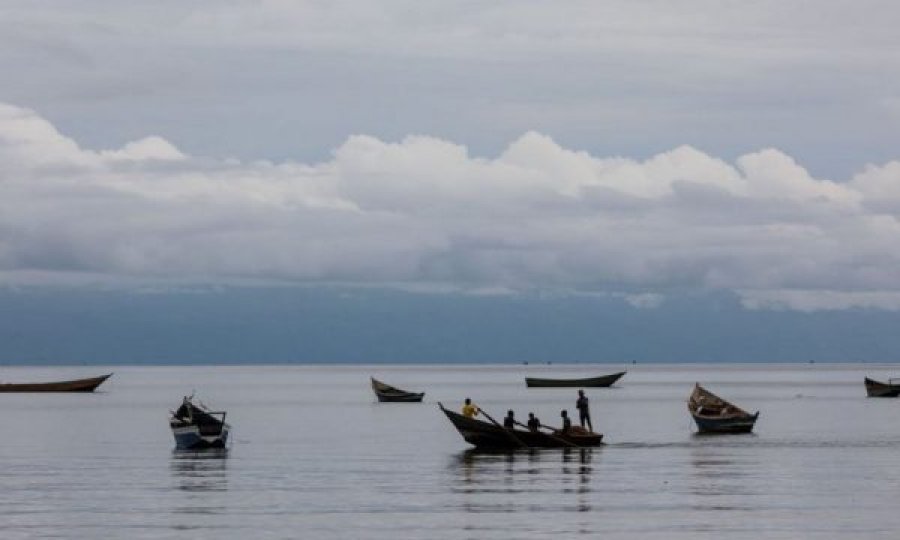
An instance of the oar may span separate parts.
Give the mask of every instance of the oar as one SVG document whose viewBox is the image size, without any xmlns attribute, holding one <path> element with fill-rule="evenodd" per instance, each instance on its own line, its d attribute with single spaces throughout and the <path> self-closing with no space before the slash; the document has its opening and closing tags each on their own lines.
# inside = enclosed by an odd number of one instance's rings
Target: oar
<svg viewBox="0 0 900 540">
<path fill-rule="evenodd" d="M 563 443 L 571 447 L 578 448 L 582 448 L 581 446 L 562 438 L 550 433 L 545 433 L 543 434 L 553 439 Z M 538 426 L 553 430 L 554 432 L 558 430 L 552 427 L 541 424 Z M 517 421 L 516 420 L 516 424 L 527 428 L 527 426 Z"/>
<path fill-rule="evenodd" d="M 582 446 L 576 444 L 561 437 L 558 437 L 552 433 L 543 433 L 547 436 L 554 440 L 570 446 L 573 448 L 582 448 Z M 555 433 L 559 430 L 552 426 L 546 426 L 541 423 L 539 427 L 545 428 L 551 430 Z"/>
<path fill-rule="evenodd" d="M 519 445 L 524 448 L 531 448 L 526 444 L 508 429 L 501 425 L 492 417 L 485 411 L 479 407 L 479 412 L 481 413 L 496 426 L 501 429 L 513 440 Z"/>
</svg>

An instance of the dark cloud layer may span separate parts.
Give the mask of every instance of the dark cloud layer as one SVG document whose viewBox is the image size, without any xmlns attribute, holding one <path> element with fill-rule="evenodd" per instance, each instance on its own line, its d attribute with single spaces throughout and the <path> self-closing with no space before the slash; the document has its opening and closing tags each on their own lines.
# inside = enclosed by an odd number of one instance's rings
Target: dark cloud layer
<svg viewBox="0 0 900 540">
<path fill-rule="evenodd" d="M 623 294 L 637 307 L 657 307 L 668 291 L 698 289 L 737 290 L 749 308 L 780 307 L 808 310 L 854 307 L 900 308 L 900 262 L 894 248 L 900 243 L 896 201 L 900 200 L 900 165 L 871 166 L 840 182 L 816 178 L 787 154 L 771 148 L 744 155 L 730 163 L 685 145 L 643 160 L 597 156 L 567 149 L 545 136 L 531 131 L 515 139 L 496 158 L 473 157 L 465 146 L 434 137 L 414 136 L 390 143 L 371 136 L 350 136 L 325 162 L 248 162 L 191 157 L 158 135 L 146 137 L 113 150 L 86 150 L 32 110 L 0 104 L 0 276 L 5 283 L 206 283 L 277 282 L 382 286 L 488 294 L 541 290 L 589 294 Z"/>
</svg>

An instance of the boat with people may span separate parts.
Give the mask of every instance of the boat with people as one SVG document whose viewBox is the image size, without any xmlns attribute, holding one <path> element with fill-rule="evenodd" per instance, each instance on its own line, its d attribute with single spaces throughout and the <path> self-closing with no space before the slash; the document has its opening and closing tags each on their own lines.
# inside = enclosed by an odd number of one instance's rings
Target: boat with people
<svg viewBox="0 0 900 540">
<path fill-rule="evenodd" d="M 696 422 L 699 433 L 747 433 L 751 432 L 759 415 L 758 410 L 754 415 L 748 412 L 707 390 L 696 383 L 693 391 L 688 400 L 688 410 Z"/>
<path fill-rule="evenodd" d="M 899 379 L 888 378 L 888 383 L 879 382 L 868 377 L 864 377 L 864 381 L 867 394 L 868 397 L 897 397 L 900 393 L 900 383 L 894 383 L 892 382 Z"/>
<path fill-rule="evenodd" d="M 421 402 L 425 394 L 424 392 L 419 393 L 406 391 L 392 386 L 370 377 L 372 388 L 379 402 Z"/>
<path fill-rule="evenodd" d="M 543 388 L 558 387 L 582 387 L 580 388 L 590 387 L 594 388 L 601 387 L 609 387 L 627 373 L 625 371 L 612 374 L 594 377 L 571 379 L 559 379 L 541 378 L 525 377 L 527 387 Z"/>
<path fill-rule="evenodd" d="M 552 431 L 548 432 L 509 428 L 503 427 L 484 411 L 480 409 L 480 413 L 490 420 L 484 421 L 468 417 L 445 408 L 442 404 L 438 403 L 440 409 L 447 417 L 466 442 L 480 449 L 555 448 L 571 448 L 594 447 L 602 444 L 603 434 L 593 433 L 576 426 L 572 426 L 567 433 L 545 426 L 541 426 Z"/>
<path fill-rule="evenodd" d="M 92 392 L 112 375 L 111 373 L 97 377 L 54 382 L 32 383 L 0 383 L 0 392 Z"/>
<path fill-rule="evenodd" d="M 226 412 L 222 411 L 213 411 L 198 401 L 194 403 L 193 395 L 184 397 L 182 403 L 177 410 L 171 413 L 170 424 L 176 443 L 176 448 L 180 450 L 198 450 L 214 448 L 219 449 L 226 448 L 231 425 L 225 422 Z"/>
</svg>

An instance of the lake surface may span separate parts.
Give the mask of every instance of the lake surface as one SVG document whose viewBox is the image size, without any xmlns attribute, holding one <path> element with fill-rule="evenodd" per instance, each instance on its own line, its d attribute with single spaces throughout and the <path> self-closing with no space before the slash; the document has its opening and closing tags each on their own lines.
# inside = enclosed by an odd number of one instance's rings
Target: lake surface
<svg viewBox="0 0 900 540">
<path fill-rule="evenodd" d="M 866 399 L 862 378 L 900 376 L 900 365 L 752 365 L 354 366 L 294 366 L 3 368 L 2 379 L 12 382 L 49 380 L 116 372 L 95 394 L 0 394 L 0 538 L 279 538 L 504 539 L 596 537 L 608 538 L 897 538 L 900 527 L 900 399 Z M 525 389 L 524 376 L 580 377 L 624 370 L 629 372 L 613 389 L 588 389 L 595 428 L 605 434 L 606 446 L 591 450 L 550 450 L 504 454 L 475 454 L 436 407 L 438 400 L 456 410 L 468 396 L 498 419 L 511 407 L 521 418 L 532 410 L 546 423 L 555 423 L 562 407 L 574 413 L 575 389 Z M 175 454 L 167 423 L 168 411 L 193 391 L 210 407 L 227 410 L 233 440 L 228 456 Z M 762 411 L 754 435 L 697 436 L 684 404 L 695 380 L 750 411 Z M 378 404 L 368 384 L 370 375 L 407 389 L 427 392 L 423 404 Z"/>
</svg>

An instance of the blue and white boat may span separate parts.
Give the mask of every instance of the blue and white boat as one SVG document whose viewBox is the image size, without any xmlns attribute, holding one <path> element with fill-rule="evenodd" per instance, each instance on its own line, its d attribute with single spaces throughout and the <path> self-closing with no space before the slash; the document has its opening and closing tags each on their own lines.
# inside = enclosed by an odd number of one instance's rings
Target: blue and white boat
<svg viewBox="0 0 900 540">
<path fill-rule="evenodd" d="M 230 429 L 230 425 L 225 422 L 226 412 L 222 411 L 210 411 L 203 403 L 193 403 L 193 396 L 184 397 L 181 406 L 171 414 L 170 424 L 178 450 L 199 450 L 213 448 L 226 448 Z"/>
</svg>

